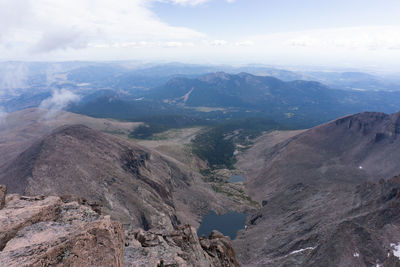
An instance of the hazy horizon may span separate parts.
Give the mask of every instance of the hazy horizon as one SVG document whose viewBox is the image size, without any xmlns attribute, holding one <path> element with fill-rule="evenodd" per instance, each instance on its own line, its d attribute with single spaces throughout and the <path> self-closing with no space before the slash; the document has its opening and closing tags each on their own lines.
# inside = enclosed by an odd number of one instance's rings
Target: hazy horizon
<svg viewBox="0 0 400 267">
<path fill-rule="evenodd" d="M 400 22 L 397 17 L 400 12 L 400 2 L 392 0 L 381 2 L 370 0 L 337 1 L 333 2 L 310 0 L 301 1 L 287 0 L 281 1 L 237 0 L 121 0 L 117 2 L 108 0 L 95 1 L 89 0 L 77 1 L 21 0 L 1 0 L 0 5 L 0 61 L 109 61 L 134 60 L 150 62 L 178 62 L 200 64 L 248 64 L 255 63 L 278 66 L 317 66 L 387 70 L 400 71 Z"/>
</svg>

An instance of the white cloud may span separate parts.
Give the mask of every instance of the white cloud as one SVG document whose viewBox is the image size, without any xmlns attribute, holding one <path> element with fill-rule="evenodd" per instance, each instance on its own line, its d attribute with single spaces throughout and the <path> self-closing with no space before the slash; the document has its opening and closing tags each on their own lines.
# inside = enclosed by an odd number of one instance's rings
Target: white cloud
<svg viewBox="0 0 400 267">
<path fill-rule="evenodd" d="M 119 42 L 109 43 L 89 43 L 88 45 L 89 47 L 98 48 L 152 48 L 172 48 L 189 47 L 193 47 L 195 43 L 189 42 L 172 41 L 152 42 L 145 41 L 142 41 L 138 42 L 123 42 L 117 43 Z"/>
<path fill-rule="evenodd" d="M 253 41 L 249 40 L 244 40 L 246 41 L 240 41 L 235 43 L 236 46 L 253 46 L 255 43 Z"/>
<path fill-rule="evenodd" d="M 194 6 L 206 3 L 211 1 L 213 0 L 156 0 L 159 2 L 169 3 L 181 5 L 186 6 Z M 224 0 L 228 3 L 233 3 L 236 1 L 234 0 Z"/>
<path fill-rule="evenodd" d="M 8 94 L 15 89 L 25 88 L 29 86 L 27 82 L 29 71 L 29 69 L 25 63 L 21 62 L 13 62 L 11 63 L 1 65 L 0 70 L 0 93 L 3 93 L 3 90 L 9 90 Z"/>
<path fill-rule="evenodd" d="M 31 16 L 31 8 L 29 0 L 14 0 L 12 1 L 0 0 L 0 40 L 12 30 L 16 28 L 23 27 L 23 25 L 29 23 L 29 19 L 26 19 Z"/>
<path fill-rule="evenodd" d="M 223 40 L 215 40 L 207 42 L 208 45 L 213 46 L 225 46 L 229 43 L 227 41 Z"/>
<path fill-rule="evenodd" d="M 379 26 L 375 27 L 353 27 L 339 28 L 321 29 L 295 32 L 281 33 L 252 37 L 264 43 L 268 42 L 276 43 L 288 47 L 304 47 L 316 49 L 346 49 L 350 50 L 359 49 L 376 50 L 389 49 L 400 46 L 400 26 Z"/>
<path fill-rule="evenodd" d="M 174 4 L 185 5 L 189 5 L 193 6 L 205 3 L 206 2 L 210 1 L 211 0 L 158 0 L 158 2 L 172 3 Z"/>
<path fill-rule="evenodd" d="M 151 42 L 178 42 L 186 40 L 195 40 L 206 36 L 197 31 L 188 28 L 171 26 L 163 22 L 149 10 L 150 0 L 121 0 L 117 2 L 113 0 L 76 0 L 64 1 L 42 0 L 0 0 L 0 44 L 3 44 L 3 50 L 8 45 L 14 49 L 23 48 L 29 52 L 42 53 L 58 50 L 86 48 L 89 43 L 126 43 L 139 42 L 145 40 Z M 199 1 L 182 1 L 191 4 L 195 4 Z"/>
<path fill-rule="evenodd" d="M 153 13 L 151 7 L 156 2 L 161 2 L 192 7 L 218 0 L 54 0 L 0 0 L 0 60 L 118 60 L 127 59 L 177 61 L 204 63 L 235 63 L 258 62 L 272 64 L 343 64 L 344 60 L 364 64 L 385 64 L 391 62 L 399 66 L 400 58 L 400 26 L 362 27 L 322 29 L 294 32 L 280 32 L 273 34 L 261 34 L 254 36 L 246 36 L 246 31 L 242 30 L 233 33 L 229 30 L 218 35 L 210 36 L 195 30 L 185 27 L 172 26 L 164 22 Z M 6 83 L 12 87 L 21 87 L 21 84 L 13 83 L 13 75 L 9 75 Z M 230 27 L 228 22 L 217 27 Z M 0 87 L 5 84 L 0 78 Z M 232 0 L 223 0 L 232 4 Z M 265 29 L 259 28 L 260 34 Z"/>
<path fill-rule="evenodd" d="M 54 90 L 52 96 L 42 101 L 39 107 L 39 108 L 44 109 L 48 111 L 45 116 L 46 120 L 47 119 L 51 118 L 57 115 L 60 111 L 64 109 L 70 104 L 76 102 L 80 100 L 80 96 L 77 95 L 72 92 L 65 89 L 60 89 L 62 90 Z"/>
<path fill-rule="evenodd" d="M 66 30 L 58 29 L 60 30 L 49 32 L 45 32 L 39 41 L 31 48 L 31 52 L 36 53 L 44 53 L 54 51 L 52 50 L 64 49 L 64 50 L 69 48 L 78 49 L 87 47 L 88 42 L 86 37 L 84 33 L 77 30 L 71 29 L 64 29 Z"/>
</svg>

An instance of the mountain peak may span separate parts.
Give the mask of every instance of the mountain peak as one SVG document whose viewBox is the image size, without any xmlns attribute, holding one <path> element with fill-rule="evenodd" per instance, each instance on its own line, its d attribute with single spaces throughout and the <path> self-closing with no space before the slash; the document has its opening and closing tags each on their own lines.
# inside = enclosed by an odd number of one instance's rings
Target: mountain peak
<svg viewBox="0 0 400 267">
<path fill-rule="evenodd" d="M 214 72 L 216 73 L 211 73 L 204 75 L 198 79 L 202 80 L 201 81 L 207 82 L 211 82 L 217 80 L 217 79 L 222 80 L 230 80 L 232 76 L 232 75 L 229 74 L 225 72 Z"/>
<path fill-rule="evenodd" d="M 371 134 L 376 134 L 376 141 L 380 141 L 385 137 L 389 137 L 393 138 L 399 134 L 400 134 L 400 112 L 392 114 L 388 114 L 380 112 L 364 112 L 340 118 L 334 121 L 337 126 L 344 125 L 349 129 L 360 132 L 364 135 Z"/>
</svg>

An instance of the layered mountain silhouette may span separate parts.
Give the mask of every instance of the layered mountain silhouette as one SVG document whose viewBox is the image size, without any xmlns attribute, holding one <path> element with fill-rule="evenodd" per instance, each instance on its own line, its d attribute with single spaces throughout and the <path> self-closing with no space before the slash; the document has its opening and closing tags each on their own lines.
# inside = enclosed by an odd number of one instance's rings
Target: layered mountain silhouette
<svg viewBox="0 0 400 267">
<path fill-rule="evenodd" d="M 369 92 L 351 91 L 332 89 L 319 82 L 299 80 L 291 81 L 283 81 L 270 76 L 257 76 L 246 73 L 240 73 L 236 75 L 219 72 L 205 75 L 195 79 L 183 78 L 173 78 L 163 86 L 149 91 L 147 98 L 193 107 L 206 107 L 239 108 L 247 112 L 256 111 L 270 116 L 277 120 L 283 120 L 294 124 L 315 125 L 341 116 L 366 110 L 381 110 L 387 112 L 394 112 L 399 105 L 395 92 Z"/>
<path fill-rule="evenodd" d="M 396 112 L 400 104 L 400 91 L 374 91 L 340 90 L 335 87 L 329 87 L 320 82 L 301 80 L 284 81 L 270 76 L 256 76 L 248 73 L 230 74 L 223 72 L 217 72 L 204 75 L 191 77 L 173 77 L 167 80 L 157 87 L 130 94 L 124 91 L 106 90 L 95 91 L 82 98 L 81 102 L 70 105 L 69 110 L 73 112 L 98 117 L 140 121 L 147 117 L 165 115 L 182 115 L 205 119 L 209 121 L 219 121 L 252 117 L 267 117 L 289 126 L 297 128 L 309 128 L 342 116 L 370 110 L 377 110 L 389 113 Z"/>
</svg>

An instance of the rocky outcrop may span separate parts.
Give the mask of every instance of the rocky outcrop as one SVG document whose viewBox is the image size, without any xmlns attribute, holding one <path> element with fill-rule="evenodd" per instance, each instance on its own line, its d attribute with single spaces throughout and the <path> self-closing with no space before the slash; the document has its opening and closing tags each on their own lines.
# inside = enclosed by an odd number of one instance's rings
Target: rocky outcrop
<svg viewBox="0 0 400 267">
<path fill-rule="evenodd" d="M 212 232 L 209 238 L 204 237 L 198 238 L 195 228 L 188 225 L 179 226 L 172 230 L 154 230 L 132 229 L 125 232 L 121 223 L 111 220 L 109 216 L 100 216 L 101 206 L 81 198 L 66 196 L 59 197 L 55 196 L 40 196 L 30 197 L 12 194 L 5 197 L 5 207 L 0 210 L 0 266 L 103 266 L 155 266 L 216 266 L 227 267 L 240 266 L 237 260 L 229 238 L 216 231 Z M 0 186 L 3 190 L 5 193 L 6 187 Z"/>
<path fill-rule="evenodd" d="M 200 243 L 202 247 L 207 253 L 211 258 L 213 262 L 213 266 L 240 266 L 236 258 L 236 255 L 232 246 L 230 239 L 219 232 L 215 230 L 211 232 L 209 237 L 202 236 L 200 239 Z"/>
<path fill-rule="evenodd" d="M 237 260 L 229 238 L 216 231 L 212 232 L 209 238 L 204 237 L 198 238 L 195 229 L 188 224 L 183 226 L 179 226 L 176 230 L 169 232 L 161 230 L 151 230 L 147 231 L 139 230 L 131 231 L 127 233 L 125 261 L 126 266 L 219 266 L 227 267 L 234 266 L 240 266 Z"/>
<path fill-rule="evenodd" d="M 124 266 L 124 232 L 121 224 L 111 220 L 109 216 L 102 216 L 97 213 L 89 206 L 82 205 L 75 201 L 65 203 L 58 197 L 53 196 L 25 197 L 15 194 L 6 196 L 5 206 L 0 212 L 0 261 L 3 266 Z"/>
<path fill-rule="evenodd" d="M 5 198 L 6 196 L 7 190 L 6 186 L 2 185 L 0 185 L 0 209 L 2 209 L 4 207 L 5 203 Z"/>
<path fill-rule="evenodd" d="M 25 198 L 18 195 L 9 195 L 6 200 L 6 207 L 0 211 L 0 249 L 4 248 L 9 240 L 15 237 L 18 231 L 28 226 L 41 222 L 57 220 L 62 202 L 58 197 L 50 197 L 46 198 L 42 197 L 32 198 Z"/>
</svg>

